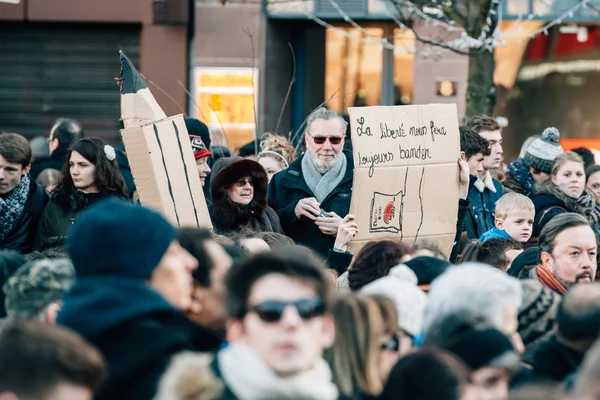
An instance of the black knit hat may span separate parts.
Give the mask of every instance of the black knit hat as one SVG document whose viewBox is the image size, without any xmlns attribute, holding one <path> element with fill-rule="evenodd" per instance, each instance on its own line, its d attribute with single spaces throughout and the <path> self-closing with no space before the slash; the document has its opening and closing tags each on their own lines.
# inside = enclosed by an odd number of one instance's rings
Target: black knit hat
<svg viewBox="0 0 600 400">
<path fill-rule="evenodd" d="M 560 137 L 560 132 L 555 128 L 551 127 L 545 129 L 542 134 L 541 138 L 537 139 L 531 143 L 527 149 L 524 158 L 525 163 L 529 166 L 543 172 L 550 173 L 552 169 L 553 162 L 556 157 L 564 151 L 559 143 Z"/>
<path fill-rule="evenodd" d="M 432 282 L 449 268 L 451 264 L 448 262 L 435 257 L 423 256 L 411 259 L 404 264 L 413 271 L 417 277 L 419 287 L 423 290 L 427 291 Z"/>
<path fill-rule="evenodd" d="M 210 150 L 211 146 L 211 142 L 210 133 L 207 125 L 197 119 L 193 118 L 184 118 L 185 125 L 189 135 L 200 136 L 206 148 Z"/>
<path fill-rule="evenodd" d="M 487 329 L 485 330 L 470 330 L 464 333 L 453 345 L 446 349 L 459 357 L 474 371 L 484 367 L 501 367 L 511 370 L 519 365 L 519 359 L 511 342 L 507 336 L 495 329 Z"/>
<path fill-rule="evenodd" d="M 539 258 L 538 247 L 530 247 L 517 256 L 513 261 L 508 272 L 509 275 L 519 279 L 524 271 L 528 270 L 527 266 L 537 266 Z"/>
</svg>

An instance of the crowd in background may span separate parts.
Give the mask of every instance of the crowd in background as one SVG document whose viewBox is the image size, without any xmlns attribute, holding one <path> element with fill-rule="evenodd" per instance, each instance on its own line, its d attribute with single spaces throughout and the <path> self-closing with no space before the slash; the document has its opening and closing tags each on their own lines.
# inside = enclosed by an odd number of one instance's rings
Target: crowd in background
<svg viewBox="0 0 600 400">
<path fill-rule="evenodd" d="M 321 107 L 308 116 L 300 151 L 284 137 L 269 133 L 234 152 L 224 146 L 212 146 L 208 127 L 194 118 L 184 120 L 214 230 L 174 227 L 159 213 L 142 207 L 124 149 L 84 135 L 84 128 L 77 120 L 58 119 L 46 137 L 29 140 L 16 133 L 0 133 L 0 346 L 0 399 L 156 399 L 160 400 L 207 399 L 306 399 L 323 400 L 411 399 L 486 400 L 521 399 L 600 399 L 600 386 L 596 382 L 600 368 L 600 287 L 595 281 L 600 223 L 600 169 L 589 150 L 563 151 L 558 130 L 550 127 L 524 144 L 520 158 L 505 164 L 501 127 L 492 117 L 476 116 L 460 127 L 458 216 L 454 246 L 448 255 L 432 241 L 403 242 L 393 238 L 369 242 L 354 255 L 348 246 L 361 227 L 350 213 L 354 169 L 347 119 Z"/>
</svg>

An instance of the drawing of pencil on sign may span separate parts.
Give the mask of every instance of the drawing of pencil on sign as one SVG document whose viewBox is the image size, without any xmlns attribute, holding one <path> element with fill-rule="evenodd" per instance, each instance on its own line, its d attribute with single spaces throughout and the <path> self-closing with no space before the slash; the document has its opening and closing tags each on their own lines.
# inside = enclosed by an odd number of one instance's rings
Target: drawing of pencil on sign
<svg viewBox="0 0 600 400">
<path fill-rule="evenodd" d="M 456 105 L 423 105 L 419 106 L 359 107 L 349 108 L 355 166 L 352 199 L 350 211 L 357 219 L 360 231 L 349 247 L 356 252 L 368 241 L 386 238 L 397 238 L 411 243 L 419 239 L 426 238 L 438 243 L 442 249 L 449 253 L 454 240 L 458 207 L 458 194 L 459 184 L 457 160 L 460 152 L 460 142 Z"/>
<path fill-rule="evenodd" d="M 159 211 L 176 226 L 212 227 L 209 214 L 184 120 L 182 115 L 167 117 L 132 63 L 124 54 L 120 51 L 121 71 L 120 85 L 121 97 L 121 117 L 124 127 L 120 132 L 122 137 L 140 201 L 142 205 Z"/>
</svg>

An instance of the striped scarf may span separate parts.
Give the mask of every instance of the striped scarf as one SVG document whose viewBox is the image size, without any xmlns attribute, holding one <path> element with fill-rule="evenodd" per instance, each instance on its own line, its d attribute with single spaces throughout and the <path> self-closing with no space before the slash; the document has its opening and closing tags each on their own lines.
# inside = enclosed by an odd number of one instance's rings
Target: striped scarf
<svg viewBox="0 0 600 400">
<path fill-rule="evenodd" d="M 537 267 L 536 272 L 541 283 L 545 286 L 552 290 L 556 293 L 562 296 L 568 291 L 554 276 L 547 268 L 540 264 Z"/>
</svg>

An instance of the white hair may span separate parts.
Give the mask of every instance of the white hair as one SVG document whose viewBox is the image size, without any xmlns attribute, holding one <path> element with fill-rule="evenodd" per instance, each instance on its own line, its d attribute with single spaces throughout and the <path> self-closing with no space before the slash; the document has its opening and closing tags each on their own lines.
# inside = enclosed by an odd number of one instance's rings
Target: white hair
<svg viewBox="0 0 600 400">
<path fill-rule="evenodd" d="M 311 126 L 314 121 L 318 119 L 330 120 L 338 118 L 342 127 L 342 132 L 341 130 L 342 137 L 345 137 L 348 124 L 339 114 L 332 110 L 328 110 L 324 107 L 320 107 L 312 112 L 308 117 L 306 125 L 306 131 L 310 131 Z"/>
<path fill-rule="evenodd" d="M 518 280 L 484 264 L 478 263 L 466 263 L 449 269 L 432 283 L 429 293 L 429 297 L 423 325 L 426 336 L 434 331 L 443 328 L 438 325 L 449 318 L 460 319 L 462 323 L 481 328 L 495 328 L 502 331 L 503 320 L 506 310 L 512 309 L 516 312 L 522 301 L 522 289 Z"/>
</svg>

